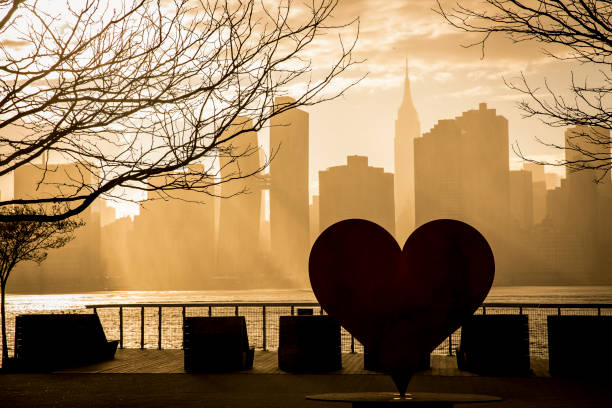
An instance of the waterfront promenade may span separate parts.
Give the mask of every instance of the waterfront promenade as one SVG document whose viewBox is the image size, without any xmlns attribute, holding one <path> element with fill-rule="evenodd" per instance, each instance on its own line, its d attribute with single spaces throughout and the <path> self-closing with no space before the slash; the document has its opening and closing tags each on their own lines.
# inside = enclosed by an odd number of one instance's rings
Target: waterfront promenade
<svg viewBox="0 0 612 408">
<path fill-rule="evenodd" d="M 0 374 L 0 408 L 37 407 L 262 407 L 319 408 L 326 407 L 349 408 L 349 404 L 306 401 L 305 395 L 335 392 L 394 391 L 391 379 L 385 375 L 363 370 L 363 354 L 343 353 L 343 367 L 341 371 L 325 374 L 287 374 L 277 369 L 276 352 L 256 352 L 254 369 L 230 374 L 185 374 L 182 368 L 182 350 L 118 350 L 115 360 L 90 366 L 46 374 Z M 590 380 L 550 378 L 547 374 L 547 360 L 532 359 L 533 375 L 525 378 L 483 377 L 460 371 L 456 367 L 455 358 L 433 354 L 431 369 L 415 376 L 409 386 L 409 391 L 468 393 L 496 395 L 503 397 L 504 402 L 457 405 L 465 407 L 496 408 L 521 407 L 610 407 L 612 395 L 609 389 L 609 379 Z"/>
</svg>

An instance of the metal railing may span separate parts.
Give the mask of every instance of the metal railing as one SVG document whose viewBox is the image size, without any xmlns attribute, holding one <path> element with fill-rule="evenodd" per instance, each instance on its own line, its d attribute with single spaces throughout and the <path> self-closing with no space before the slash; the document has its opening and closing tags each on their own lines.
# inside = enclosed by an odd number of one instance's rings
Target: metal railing
<svg viewBox="0 0 612 408">
<path fill-rule="evenodd" d="M 249 341 L 253 347 L 264 350 L 275 350 L 278 346 L 278 318 L 283 315 L 294 315 L 297 308 L 311 308 L 315 314 L 325 314 L 318 303 L 274 303 L 252 302 L 250 303 L 144 303 L 87 305 L 86 307 L 99 315 L 108 337 L 118 339 L 120 348 L 169 348 L 178 349 L 182 348 L 182 319 L 187 316 L 226 316 L 231 315 L 242 316 L 246 318 Z M 571 314 L 576 315 L 612 315 L 612 304 L 574 304 L 504 303 L 486 303 L 477 310 L 476 314 L 525 314 L 529 316 L 530 350 L 532 358 L 547 358 L 548 354 L 546 316 L 551 315 Z M 455 349 L 459 344 L 460 328 L 439 345 L 433 353 L 453 355 Z M 363 352 L 363 347 L 343 327 L 342 332 L 342 352 Z M 607 345 L 601 344 L 602 352 L 607 349 Z"/>
</svg>

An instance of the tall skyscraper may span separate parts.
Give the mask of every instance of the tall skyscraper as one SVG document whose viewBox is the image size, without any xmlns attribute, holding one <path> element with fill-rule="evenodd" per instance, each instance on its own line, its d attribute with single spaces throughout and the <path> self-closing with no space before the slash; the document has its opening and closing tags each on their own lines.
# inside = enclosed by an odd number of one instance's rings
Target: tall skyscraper
<svg viewBox="0 0 612 408">
<path fill-rule="evenodd" d="M 322 231 L 334 223 L 345 219 L 358 218 L 369 220 L 378 224 L 384 228 L 390 233 L 394 235 L 395 222 L 394 199 L 394 174 L 386 173 L 383 168 L 379 168 L 368 166 L 368 158 L 364 156 L 347 156 L 347 165 L 331 167 L 324 171 L 319 171 L 319 208 L 320 230 Z"/>
<path fill-rule="evenodd" d="M 226 287 L 234 287 L 247 286 L 257 279 L 256 267 L 260 264 L 261 250 L 260 246 L 261 202 L 262 192 L 259 181 L 255 176 L 242 179 L 232 180 L 221 184 L 221 196 L 230 198 L 223 198 L 220 203 L 219 237 L 218 242 L 218 277 L 223 277 L 226 281 Z M 221 176 L 224 179 L 240 176 L 245 176 L 256 171 L 261 168 L 260 153 L 256 132 L 248 132 L 239 135 L 223 147 L 231 149 L 227 152 L 221 152 L 219 157 Z M 238 117 L 228 132 L 234 132 L 244 128 L 253 127 L 250 119 Z"/>
<path fill-rule="evenodd" d="M 271 259 L 280 276 L 290 279 L 300 286 L 309 284 L 307 271 L 309 247 L 309 115 L 304 111 L 294 108 L 272 118 L 270 132 L 270 148 L 274 155 L 270 165 L 270 215 Z M 292 98 L 280 97 L 275 100 L 275 110 L 284 104 L 293 103 Z"/>
<path fill-rule="evenodd" d="M 395 203 L 396 237 L 402 244 L 415 227 L 415 202 L 414 179 L 414 139 L 420 136 L 420 122 L 412 100 L 407 64 L 406 66 L 403 99 L 395 124 L 394 154 L 395 164 Z"/>
</svg>

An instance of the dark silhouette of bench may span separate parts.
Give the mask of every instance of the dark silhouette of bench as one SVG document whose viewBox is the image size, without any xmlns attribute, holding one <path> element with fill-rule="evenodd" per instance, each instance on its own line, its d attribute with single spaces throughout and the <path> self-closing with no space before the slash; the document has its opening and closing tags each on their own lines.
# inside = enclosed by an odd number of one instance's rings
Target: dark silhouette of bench
<svg viewBox="0 0 612 408">
<path fill-rule="evenodd" d="M 245 318 L 241 316 L 224 316 L 222 317 L 185 317 L 183 325 L 184 368 L 186 372 L 225 372 L 241 370 L 252 368 L 254 357 L 254 348 L 249 347 Z"/>
<path fill-rule="evenodd" d="M 364 369 L 366 370 L 380 372 L 385 372 L 377 352 L 370 348 L 364 347 Z M 418 367 L 416 367 L 416 371 L 424 371 L 430 368 L 430 352 L 420 358 Z"/>
<path fill-rule="evenodd" d="M 281 370 L 288 372 L 324 372 L 342 369 L 340 324 L 331 317 L 326 315 L 320 316 L 303 316 L 281 316 L 279 323 L 279 334 L 278 363 Z"/>
<path fill-rule="evenodd" d="M 468 371 L 482 375 L 499 376 L 525 376 L 531 374 L 530 363 L 528 315 L 474 315 L 462 326 L 460 346 L 457 351 L 457 361 L 459 369 Z"/>
<path fill-rule="evenodd" d="M 17 370 L 24 371 L 49 371 L 66 368 L 88 365 L 113 359 L 118 345 L 118 341 L 107 341 L 101 322 L 97 314 L 29 314 L 25 315 L 17 315 L 15 323 L 15 357 L 12 363 Z"/>
<path fill-rule="evenodd" d="M 610 367 L 612 363 L 612 355 L 609 350 L 612 337 L 612 316 L 556 316 L 552 315 L 547 317 L 548 331 L 549 371 L 551 375 L 563 377 L 611 377 Z"/>
</svg>

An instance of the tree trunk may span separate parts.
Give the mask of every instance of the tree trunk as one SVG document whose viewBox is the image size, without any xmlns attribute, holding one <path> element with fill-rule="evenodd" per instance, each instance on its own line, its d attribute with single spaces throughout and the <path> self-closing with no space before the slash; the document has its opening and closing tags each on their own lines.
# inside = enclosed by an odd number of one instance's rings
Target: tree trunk
<svg viewBox="0 0 612 408">
<path fill-rule="evenodd" d="M 1 315 L 2 335 L 2 359 L 1 363 L 3 367 L 8 358 L 8 348 L 6 332 L 6 319 L 5 302 L 5 298 L 6 280 L 0 280 L 0 305 L 1 303 L 0 310 Z"/>
</svg>

